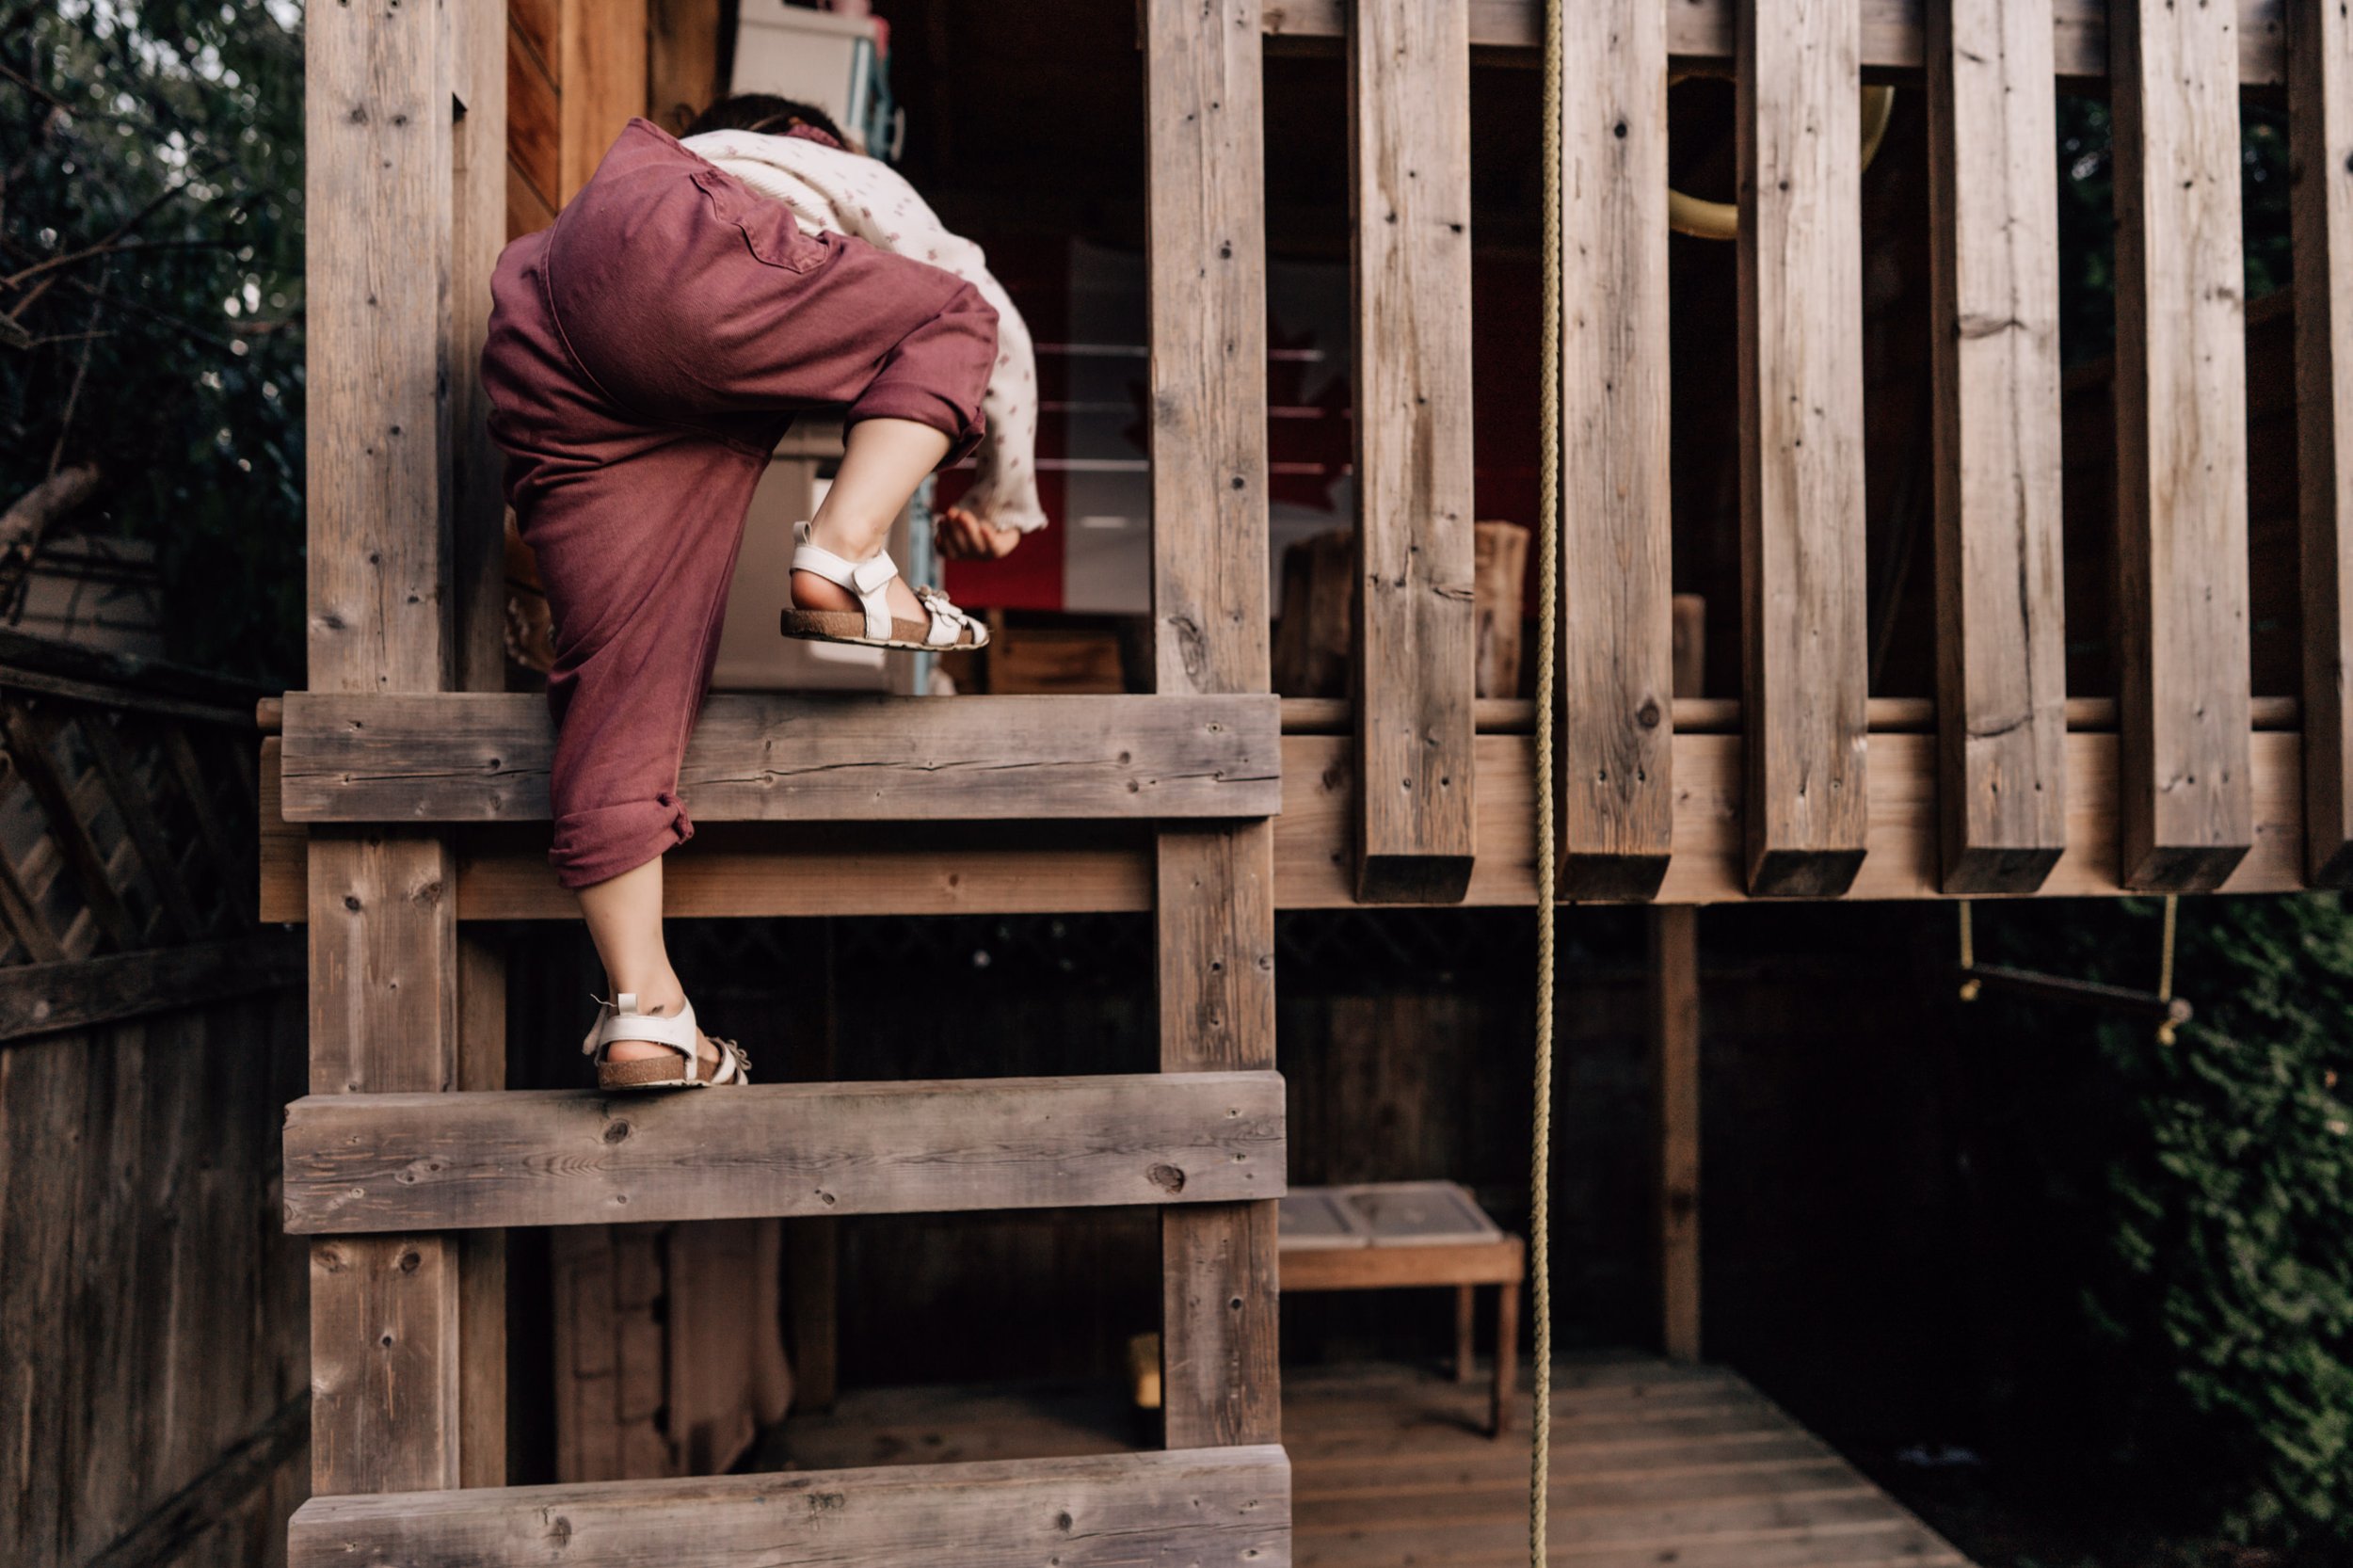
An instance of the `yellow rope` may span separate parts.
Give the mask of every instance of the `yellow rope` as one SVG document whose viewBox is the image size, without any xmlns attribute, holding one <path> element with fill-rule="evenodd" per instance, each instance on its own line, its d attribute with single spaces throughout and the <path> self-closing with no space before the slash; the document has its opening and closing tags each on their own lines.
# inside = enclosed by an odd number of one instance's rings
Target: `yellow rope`
<svg viewBox="0 0 2353 1568">
<path fill-rule="evenodd" d="M 1958 904 L 1959 921 L 1960 968 L 1964 971 L 1959 993 L 1961 1001 L 1974 1001 L 1981 994 L 1981 982 L 1969 972 L 1975 968 L 1974 954 L 1973 908 L 1971 901 L 1964 899 Z"/>
<path fill-rule="evenodd" d="M 1543 200 L 1538 541 L 1538 625 L 1535 760 L 1535 846 L 1537 981 L 1530 1216 L 1533 1339 L 1531 1390 L 1533 1401 L 1529 1516 L 1530 1561 L 1534 1568 L 1545 1568 L 1552 1378 L 1549 1209 L 1556 872 L 1553 758 L 1553 713 L 1559 566 L 1561 427 L 1560 388 L 1561 317 L 1561 6 L 1570 0 L 1549 0 L 1545 8 L 1542 155 Z"/>
</svg>

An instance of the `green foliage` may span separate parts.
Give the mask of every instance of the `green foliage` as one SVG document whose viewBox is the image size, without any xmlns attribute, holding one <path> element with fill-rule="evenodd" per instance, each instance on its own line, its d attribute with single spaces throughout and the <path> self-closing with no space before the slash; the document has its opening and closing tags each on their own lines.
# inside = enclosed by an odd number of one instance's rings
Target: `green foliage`
<svg viewBox="0 0 2353 1568">
<path fill-rule="evenodd" d="M 2053 1432 L 2036 1461 L 2066 1473 L 2070 1496 L 2128 1494 L 2184 1531 L 2217 1532 L 2338 1562 L 2353 1545 L 2353 922 L 2335 895 L 2182 901 L 2177 983 L 2199 1013 L 2169 1046 L 2147 1023 L 2011 999 L 1991 1000 L 1977 1021 L 1998 1040 L 1996 1090 L 2035 1169 L 2005 1200 L 2009 1224 L 2041 1232 L 2026 1248 L 2030 1285 L 2051 1295 L 2025 1314 L 2039 1346 L 2019 1419 Z M 2157 904 L 2005 905 L 1979 921 L 1986 959 L 2146 988 L 2157 972 Z"/>
<path fill-rule="evenodd" d="M 2133 1094 L 2124 1144 L 2109 1164 L 2114 1273 L 2091 1293 L 2094 1319 L 2114 1341 L 2165 1372 L 2170 1391 L 2149 1414 L 2173 1427 L 2170 1443 L 2233 1495 L 2219 1498 L 2249 1538 L 2353 1545 L 2353 927 L 2333 894 L 2298 898 L 2216 901 L 2185 905 L 2181 968 L 2198 978 L 2201 1016 L 2168 1047 L 2146 1029 L 2111 1024 L 2102 1031 L 2104 1058 Z"/>
<path fill-rule="evenodd" d="M 302 51 L 294 0 L 36 0 L 0 9 L 0 314 L 13 314 L 30 344 L 0 347 L 0 507 L 15 500 L 60 463 L 97 462 L 107 478 L 98 509 L 70 526 L 154 540 L 166 583 L 167 632 L 174 657 L 215 667 L 291 680 L 301 670 L 302 518 Z"/>
</svg>

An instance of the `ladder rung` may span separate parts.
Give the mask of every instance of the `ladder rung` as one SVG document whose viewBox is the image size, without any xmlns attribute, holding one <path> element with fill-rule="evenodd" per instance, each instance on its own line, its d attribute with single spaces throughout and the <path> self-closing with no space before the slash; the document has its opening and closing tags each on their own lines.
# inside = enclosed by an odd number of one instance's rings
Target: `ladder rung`
<svg viewBox="0 0 2353 1568">
<path fill-rule="evenodd" d="M 1281 810 L 1279 699 L 1269 694 L 913 698 L 719 695 L 707 701 L 685 755 L 679 784 L 697 821 L 876 822 L 1077 819 L 1265 818 Z M 544 699 L 528 694 L 352 695 L 294 692 L 284 696 L 281 808 L 288 822 L 511 822 L 547 819 L 553 732 Z"/>
<path fill-rule="evenodd" d="M 310 1234 L 1067 1207 L 1215 1203 L 1275 1198 L 1285 1191 L 1285 1085 L 1273 1070 L 1050 1078 L 769 1085 L 606 1096 L 590 1090 L 309 1096 L 289 1106 L 283 1134 L 286 1229 Z"/>
<path fill-rule="evenodd" d="M 856 1563 L 867 1568 L 1032 1568 L 1050 1561 L 1070 1568 L 1145 1563 L 1193 1564 L 1205 1568 L 1284 1568 L 1289 1561 L 1289 1466 L 1282 1448 L 1270 1445 L 1063 1458 L 618 1482 L 312 1497 L 290 1522 L 289 1568 L 338 1568 L 365 1563 L 505 1565 L 662 1563 L 666 1568 L 736 1568 L 744 1563 Z"/>
</svg>

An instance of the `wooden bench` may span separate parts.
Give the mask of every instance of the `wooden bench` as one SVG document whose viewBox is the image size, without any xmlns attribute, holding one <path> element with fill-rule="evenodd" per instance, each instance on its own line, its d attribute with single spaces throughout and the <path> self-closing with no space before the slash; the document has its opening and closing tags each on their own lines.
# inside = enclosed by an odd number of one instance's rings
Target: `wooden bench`
<svg viewBox="0 0 2353 1568">
<path fill-rule="evenodd" d="M 1453 1286 L 1457 1293 L 1455 1369 L 1458 1382 L 1471 1382 L 1475 1367 L 1473 1337 L 1476 1291 L 1481 1285 L 1498 1286 L 1489 1432 L 1499 1437 L 1506 1431 L 1516 1366 L 1520 1288 L 1525 1276 L 1524 1240 L 1501 1230 L 1461 1185 L 1444 1180 L 1332 1187 L 1293 1187 L 1282 1200 L 1278 1243 L 1281 1289 L 1287 1292 Z"/>
</svg>

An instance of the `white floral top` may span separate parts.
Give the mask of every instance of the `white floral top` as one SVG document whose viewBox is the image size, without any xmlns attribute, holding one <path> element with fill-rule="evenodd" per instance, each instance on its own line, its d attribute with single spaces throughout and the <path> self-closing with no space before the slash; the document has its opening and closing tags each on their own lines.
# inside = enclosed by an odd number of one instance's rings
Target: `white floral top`
<svg viewBox="0 0 2353 1568">
<path fill-rule="evenodd" d="M 806 232 L 830 232 L 855 236 L 888 251 L 943 268 L 973 284 L 998 313 L 999 355 L 981 404 L 987 430 L 976 455 L 976 481 L 959 504 L 997 527 L 1032 532 L 1048 522 L 1038 497 L 1035 453 L 1039 401 L 1032 340 L 1017 310 L 987 268 L 982 248 L 944 228 L 930 207 L 903 177 L 881 161 L 801 136 L 728 130 L 689 137 L 683 145 L 761 194 L 786 203 Z"/>
</svg>

